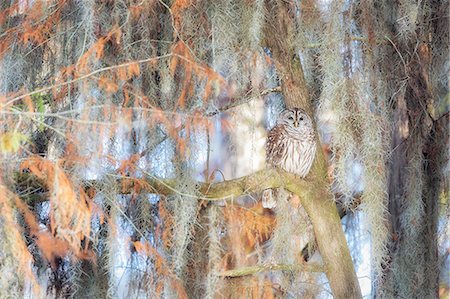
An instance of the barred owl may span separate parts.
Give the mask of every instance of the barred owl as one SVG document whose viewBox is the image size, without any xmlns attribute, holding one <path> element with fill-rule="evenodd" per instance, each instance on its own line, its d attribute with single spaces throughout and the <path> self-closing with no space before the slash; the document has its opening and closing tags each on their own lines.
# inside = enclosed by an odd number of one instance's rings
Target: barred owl
<svg viewBox="0 0 450 299">
<path fill-rule="evenodd" d="M 269 131 L 266 146 L 266 159 L 268 164 L 273 167 L 279 167 L 288 172 L 293 173 L 301 177 L 305 177 L 309 172 L 314 160 L 316 152 L 316 144 L 314 130 L 312 120 L 304 110 L 299 108 L 285 109 L 280 115 L 277 120 L 276 126 Z M 275 207 L 276 203 L 272 189 L 268 189 L 263 192 L 262 202 L 264 208 L 271 208 Z"/>
</svg>

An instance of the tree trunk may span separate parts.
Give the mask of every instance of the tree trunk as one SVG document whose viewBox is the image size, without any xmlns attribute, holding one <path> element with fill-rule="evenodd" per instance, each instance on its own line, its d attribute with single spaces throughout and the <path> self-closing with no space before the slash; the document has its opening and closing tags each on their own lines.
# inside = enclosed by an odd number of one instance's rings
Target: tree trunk
<svg viewBox="0 0 450 299">
<path fill-rule="evenodd" d="M 402 37 L 391 41 L 393 55 L 401 56 L 402 64 L 393 74 L 395 81 L 405 85 L 394 101 L 392 155 L 390 169 L 389 206 L 392 234 L 392 238 L 386 271 L 377 293 L 389 298 L 437 298 L 439 286 L 438 229 L 438 207 L 442 176 L 442 168 L 448 137 L 448 114 L 441 117 L 436 116 L 435 104 L 440 96 L 432 84 L 432 71 L 437 72 L 433 67 L 433 60 L 440 55 L 435 49 L 441 50 L 445 47 L 435 46 L 442 40 L 448 40 L 448 32 L 447 37 L 437 34 L 441 28 L 448 28 L 448 20 L 442 15 L 448 8 L 448 3 L 430 1 L 417 8 L 416 30 L 406 37 L 399 26 L 394 22 L 390 36 Z M 401 14 L 401 8 L 393 2 L 389 6 L 393 19 L 384 19 L 388 25 Z"/>
<path fill-rule="evenodd" d="M 324 262 L 331 289 L 335 298 L 362 298 L 358 281 L 342 227 L 336 205 L 329 190 L 329 183 L 327 177 L 327 168 L 325 158 L 321 150 L 319 150 L 310 174 L 307 179 L 313 187 L 308 195 L 301 197 L 301 201 L 311 220 L 320 253 Z M 267 46 L 271 51 L 278 72 L 284 98 L 287 107 L 300 107 L 312 115 L 312 106 L 299 57 L 295 50 L 295 44 L 293 40 L 293 34 L 296 29 L 294 24 L 295 8 L 279 1 L 271 1 L 268 5 L 268 15 L 265 33 L 265 41 Z"/>
</svg>

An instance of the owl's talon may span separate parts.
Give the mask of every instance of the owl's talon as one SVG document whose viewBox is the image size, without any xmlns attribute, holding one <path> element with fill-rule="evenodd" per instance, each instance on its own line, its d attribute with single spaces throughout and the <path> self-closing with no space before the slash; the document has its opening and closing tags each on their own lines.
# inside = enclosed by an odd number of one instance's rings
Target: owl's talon
<svg viewBox="0 0 450 299">
<path fill-rule="evenodd" d="M 267 189 L 263 191 L 262 198 L 262 204 L 263 208 L 270 209 L 274 209 L 276 206 L 276 201 L 273 195 L 272 189 Z"/>
</svg>

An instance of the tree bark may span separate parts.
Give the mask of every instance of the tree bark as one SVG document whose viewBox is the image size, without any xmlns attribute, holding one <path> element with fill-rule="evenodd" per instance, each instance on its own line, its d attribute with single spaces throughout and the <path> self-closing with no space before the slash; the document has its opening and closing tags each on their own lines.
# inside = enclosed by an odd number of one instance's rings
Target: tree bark
<svg viewBox="0 0 450 299">
<path fill-rule="evenodd" d="M 390 169 L 389 206 L 392 234 L 389 259 L 383 279 L 377 292 L 382 293 L 389 297 L 404 297 L 437 298 L 439 287 L 438 225 L 439 217 L 438 213 L 439 197 L 442 187 L 442 170 L 445 160 L 448 138 L 448 114 L 440 118 L 436 114 L 436 99 L 446 96 L 436 89 L 436 83 L 431 81 L 433 73 L 439 71 L 433 60 L 444 52 L 448 55 L 448 45 L 439 44 L 448 39 L 448 31 L 443 36 L 439 33 L 442 28 L 448 28 L 448 18 L 442 17 L 448 9 L 448 1 L 428 1 L 418 7 L 417 29 L 408 36 L 402 36 L 398 24 L 386 17 L 385 23 L 394 25 L 389 27 L 392 31 L 390 36 L 403 38 L 393 38 L 391 42 L 393 55 L 402 56 L 402 67 L 391 72 L 395 82 L 405 84 L 401 93 L 395 97 L 393 112 L 393 133 L 392 153 Z M 388 8 L 391 12 L 394 20 L 402 13 L 397 3 L 391 2 Z M 416 165 L 419 158 L 420 164 Z"/>
<path fill-rule="evenodd" d="M 327 169 L 324 155 L 319 149 L 311 171 L 308 176 L 309 184 L 308 192 L 300 195 L 301 202 L 311 220 L 320 253 L 324 262 L 325 270 L 334 298 L 362 298 L 361 292 L 352 260 L 341 224 L 339 215 L 332 195 L 327 177 Z M 265 32 L 265 43 L 272 53 L 273 59 L 277 68 L 284 98 L 287 107 L 299 107 L 312 114 L 312 106 L 299 57 L 294 43 L 295 25 L 294 21 L 295 15 L 295 7 L 291 7 L 292 4 L 279 1 L 269 1 L 267 6 L 268 14 Z M 288 190 L 295 190 L 299 180 L 294 180 Z M 318 146 L 320 150 L 320 142 L 317 137 Z"/>
</svg>

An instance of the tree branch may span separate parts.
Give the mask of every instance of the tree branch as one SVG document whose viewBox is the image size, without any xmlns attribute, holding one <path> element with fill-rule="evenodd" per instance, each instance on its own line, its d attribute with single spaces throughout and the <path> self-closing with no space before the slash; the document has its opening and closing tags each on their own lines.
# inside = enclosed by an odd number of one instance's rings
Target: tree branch
<svg viewBox="0 0 450 299">
<path fill-rule="evenodd" d="M 177 189 L 178 184 L 176 179 L 164 179 L 158 178 L 149 174 L 143 178 L 139 178 L 112 176 L 113 180 L 112 185 L 117 186 L 121 189 L 119 193 L 128 194 L 138 191 L 164 195 L 179 194 L 201 200 L 215 201 L 220 200 L 233 200 L 242 195 L 262 191 L 269 188 L 274 188 L 283 187 L 292 192 L 300 196 L 305 196 L 305 194 L 310 192 L 310 185 L 308 181 L 299 178 L 292 174 L 276 169 L 264 169 L 243 177 L 227 181 L 211 183 L 199 182 L 193 183 L 197 186 L 198 194 L 186 194 Z M 15 178 L 16 186 L 16 190 L 29 205 L 48 200 L 47 193 L 48 189 L 44 181 L 29 173 L 17 173 Z M 100 180 L 89 180 L 81 183 L 87 189 L 100 190 L 110 184 Z"/>
<path fill-rule="evenodd" d="M 283 178 L 290 175 L 280 170 L 270 169 L 264 169 L 243 177 L 227 181 L 210 183 L 200 182 L 196 182 L 195 184 L 200 195 L 181 194 L 185 196 L 197 198 L 203 200 L 208 200 L 212 201 L 219 200 L 231 200 L 244 194 L 255 192 L 259 192 L 265 189 L 272 188 L 276 188 L 284 185 Z M 146 191 L 163 195 L 180 194 L 180 192 L 177 188 L 177 180 L 167 180 L 161 179 L 148 175 L 143 186 Z M 132 191 L 133 186 L 132 185 L 127 189 L 121 192 L 128 193 Z M 133 179 L 128 179 L 135 181 L 139 184 L 139 180 Z M 126 180 L 127 178 L 121 178 Z"/>
<path fill-rule="evenodd" d="M 214 111 L 207 113 L 206 116 L 209 117 L 213 116 L 220 113 L 236 107 L 249 102 L 256 97 L 252 94 L 252 90 L 250 90 L 246 92 L 246 93 L 243 97 L 237 98 L 227 98 L 223 99 L 228 103 L 226 104 Z M 281 92 L 281 86 L 277 86 L 277 87 L 266 89 L 261 91 L 259 95 L 260 96 L 265 96 L 269 94 L 274 93 Z"/>
<path fill-rule="evenodd" d="M 229 277 L 229 278 L 246 276 L 268 271 L 289 271 L 293 272 L 297 271 L 306 272 L 324 272 L 325 270 L 324 266 L 319 263 L 303 263 L 299 264 L 290 264 L 292 265 L 284 264 L 268 264 L 252 266 L 238 268 L 238 269 L 229 270 L 219 273 L 218 276 L 225 277 Z"/>
</svg>

